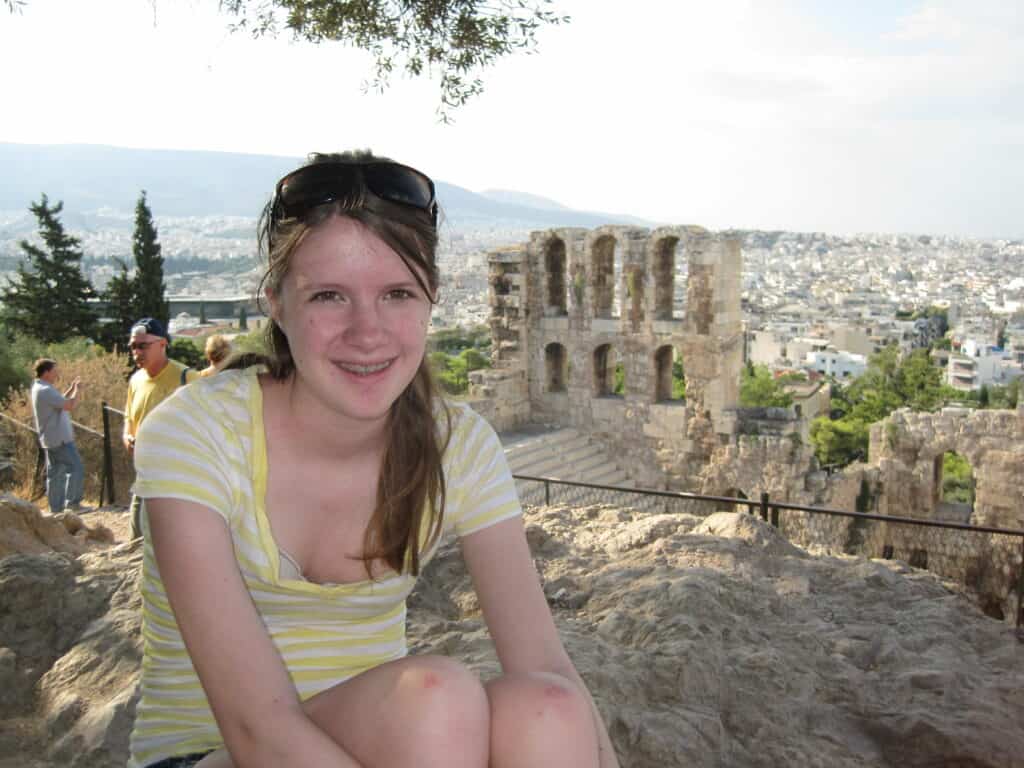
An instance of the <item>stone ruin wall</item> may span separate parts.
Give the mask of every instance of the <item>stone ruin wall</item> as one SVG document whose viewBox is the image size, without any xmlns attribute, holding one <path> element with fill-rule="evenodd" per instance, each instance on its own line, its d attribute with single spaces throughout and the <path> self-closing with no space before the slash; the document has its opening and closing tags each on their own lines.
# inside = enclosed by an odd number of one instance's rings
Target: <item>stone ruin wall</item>
<svg viewBox="0 0 1024 768">
<path fill-rule="evenodd" d="M 700 493 L 758 498 L 763 491 L 776 500 L 837 509 L 1024 531 L 1024 403 L 1016 411 L 949 408 L 933 414 L 901 409 L 872 427 L 868 462 L 855 464 L 831 475 L 819 469 L 809 450 L 786 438 L 740 435 L 736 443 L 716 450 L 703 474 Z M 906 525 L 787 511 L 780 514 L 780 528 L 789 540 L 814 550 L 901 560 L 967 586 L 988 615 L 1014 623 L 1018 609 L 1022 563 L 1021 537 Z M 942 456 L 952 450 L 969 461 L 976 481 L 974 506 L 942 502 Z"/>
<path fill-rule="evenodd" d="M 870 461 L 830 474 L 820 469 L 809 444 L 808 429 L 812 416 L 828 410 L 827 388 L 805 404 L 805 409 L 739 409 L 739 382 L 743 353 L 740 295 L 741 257 L 738 240 L 693 226 L 646 228 L 608 226 L 592 230 L 571 228 L 534 232 L 526 245 L 492 253 L 489 268 L 493 369 L 471 373 L 471 403 L 501 432 L 534 422 L 574 427 L 605 444 L 639 487 L 692 491 L 703 494 L 759 499 L 762 493 L 777 501 L 899 516 L 948 519 L 950 508 L 938 503 L 936 463 L 950 449 L 969 459 L 977 478 L 976 504 L 962 523 L 1024 529 L 1024 412 L 946 410 L 937 414 L 900 412 L 872 427 Z M 820 550 L 900 559 L 971 586 L 990 615 L 1015 617 L 1021 539 L 786 511 L 780 517 L 780 528 L 791 541 Z M 665 401 L 665 368 L 658 356 L 669 346 L 681 354 L 687 382 L 686 401 Z M 682 257 L 688 263 L 684 313 L 673 312 L 675 262 Z M 606 345 L 625 370 L 625 394 L 609 394 L 610 364 L 598 351 Z M 694 513 L 710 513 L 710 505 L 694 502 Z"/>
<path fill-rule="evenodd" d="M 471 395 L 488 400 L 476 407 L 501 431 L 527 423 L 555 423 L 588 432 L 609 446 L 639 486 L 690 490 L 695 486 L 699 473 L 715 448 L 731 439 L 735 429 L 743 346 L 740 300 L 741 255 L 738 241 L 691 225 L 654 229 L 607 225 L 593 230 L 570 228 L 535 232 L 525 247 L 495 252 L 490 259 L 490 295 L 494 369 L 472 373 Z M 671 349 L 682 358 L 687 384 L 686 401 L 667 399 L 666 388 L 671 389 Z M 685 313 L 678 311 L 675 277 L 680 258 L 685 259 L 687 274 Z M 612 393 L 615 362 L 622 362 L 626 388 L 620 396 Z"/>
<path fill-rule="evenodd" d="M 877 471 L 877 510 L 879 514 L 930 519 L 1012 530 L 1024 530 L 1024 402 L 1014 411 L 947 408 L 932 414 L 901 409 L 882 422 L 872 425 L 869 456 L 872 467 Z M 882 523 L 866 528 L 861 552 L 872 557 L 894 557 L 960 582 L 976 591 L 987 613 L 1010 620 L 1016 617 L 1023 542 L 1020 537 Z M 942 462 L 945 452 L 952 450 L 970 462 L 975 482 L 974 506 L 942 502 Z"/>
</svg>

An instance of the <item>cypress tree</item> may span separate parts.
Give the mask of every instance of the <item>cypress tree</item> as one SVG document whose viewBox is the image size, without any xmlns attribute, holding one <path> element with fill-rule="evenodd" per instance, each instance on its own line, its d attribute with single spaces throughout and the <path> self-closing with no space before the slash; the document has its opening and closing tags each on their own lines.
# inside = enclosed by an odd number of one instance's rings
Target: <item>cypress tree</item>
<svg viewBox="0 0 1024 768">
<path fill-rule="evenodd" d="M 135 214 L 135 227 L 133 235 L 133 254 L 136 262 L 135 289 L 136 302 L 135 309 L 135 319 L 143 317 L 151 317 L 159 319 L 166 329 L 169 319 L 169 304 L 165 299 L 166 287 L 164 283 L 163 266 L 164 261 L 161 252 L 161 246 L 157 241 L 157 230 L 153 221 L 152 214 L 146 202 L 146 193 L 143 189 L 136 205 Z"/>
<path fill-rule="evenodd" d="M 37 219 L 44 246 L 40 247 L 24 240 L 19 243 L 29 262 L 19 264 L 14 281 L 10 280 L 0 296 L 3 305 L 2 318 L 9 330 L 17 334 L 30 336 L 46 343 L 58 343 L 74 336 L 93 337 L 96 329 L 96 317 L 88 302 L 96 293 L 81 271 L 82 252 L 79 239 L 67 234 L 59 218 L 63 205 L 62 201 L 50 206 L 47 196 L 43 194 L 39 203 L 31 203 L 30 210 Z"/>
<path fill-rule="evenodd" d="M 109 322 L 102 327 L 100 334 L 102 344 L 109 350 L 117 346 L 125 349 L 132 324 L 142 315 L 138 315 L 135 287 L 135 281 L 129 276 L 127 266 L 122 260 L 117 260 L 120 267 L 120 273 L 111 278 L 103 297 L 107 300 Z"/>
</svg>

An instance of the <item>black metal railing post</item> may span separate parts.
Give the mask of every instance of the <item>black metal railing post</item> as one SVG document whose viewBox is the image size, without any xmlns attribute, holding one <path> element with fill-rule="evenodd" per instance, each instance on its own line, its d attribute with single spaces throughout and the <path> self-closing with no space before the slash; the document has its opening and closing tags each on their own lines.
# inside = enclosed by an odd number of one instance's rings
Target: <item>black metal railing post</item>
<svg viewBox="0 0 1024 768">
<path fill-rule="evenodd" d="M 46 461 L 45 452 L 41 444 L 37 443 L 37 449 L 36 464 L 33 476 L 33 488 L 32 486 L 33 501 L 41 496 L 45 494 L 46 487 L 45 482 L 45 471 Z"/>
<path fill-rule="evenodd" d="M 103 433 L 103 476 L 101 482 L 100 504 L 103 505 L 104 493 L 107 503 L 113 504 L 115 500 L 114 492 L 113 465 L 108 406 L 106 401 L 102 401 L 101 405 L 102 411 Z"/>
<path fill-rule="evenodd" d="M 762 492 L 760 499 L 760 514 L 763 521 L 767 522 L 769 518 L 768 504 L 769 502 L 769 494 L 766 492 Z"/>
<path fill-rule="evenodd" d="M 551 503 L 550 494 L 550 481 L 545 480 L 544 484 L 545 494 L 545 505 L 549 507 Z"/>
<path fill-rule="evenodd" d="M 779 526 L 779 518 L 780 512 L 778 506 L 772 506 L 770 515 L 771 519 L 771 526 L 778 528 Z"/>
</svg>

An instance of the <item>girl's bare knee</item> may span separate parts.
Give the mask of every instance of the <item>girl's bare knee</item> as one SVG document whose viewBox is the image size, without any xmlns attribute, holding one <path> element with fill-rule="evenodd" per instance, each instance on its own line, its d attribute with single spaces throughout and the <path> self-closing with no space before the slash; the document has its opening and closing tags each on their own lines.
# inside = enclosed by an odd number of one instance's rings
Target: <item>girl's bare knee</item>
<svg viewBox="0 0 1024 768">
<path fill-rule="evenodd" d="M 490 713 L 487 695 L 478 677 L 462 664 L 442 657 L 430 656 L 411 660 L 400 672 L 393 691 L 394 721 L 415 747 L 417 765 L 485 765 L 490 727 Z M 473 756 L 463 762 L 457 755 Z"/>
<path fill-rule="evenodd" d="M 528 732 L 542 738 L 547 730 L 564 736 L 571 732 L 593 732 L 593 714 L 589 702 L 581 689 L 565 678 L 556 674 L 535 672 L 524 674 L 504 676 L 488 683 L 486 687 L 491 709 L 492 725 L 492 737 L 499 738 L 504 730 L 513 738 Z"/>
</svg>

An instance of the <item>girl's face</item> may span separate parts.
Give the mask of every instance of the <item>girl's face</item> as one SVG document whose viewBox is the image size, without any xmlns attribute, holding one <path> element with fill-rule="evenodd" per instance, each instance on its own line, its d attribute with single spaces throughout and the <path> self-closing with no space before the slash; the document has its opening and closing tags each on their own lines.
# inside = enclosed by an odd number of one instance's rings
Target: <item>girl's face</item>
<svg viewBox="0 0 1024 768">
<path fill-rule="evenodd" d="M 424 356 L 431 302 L 403 260 L 369 228 L 347 217 L 334 216 L 310 231 L 292 256 L 289 270 L 277 294 L 268 296 L 272 315 L 287 338 L 295 364 L 295 391 L 312 397 L 309 407 L 325 409 L 346 420 L 366 426 L 379 421 L 382 427 L 391 406 L 413 379 Z"/>
</svg>

